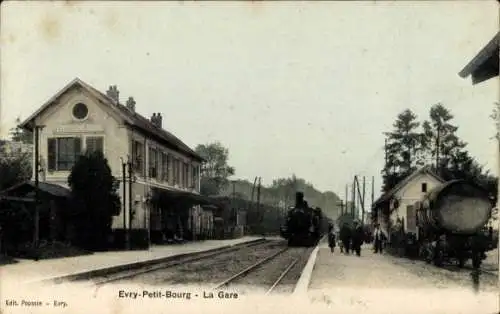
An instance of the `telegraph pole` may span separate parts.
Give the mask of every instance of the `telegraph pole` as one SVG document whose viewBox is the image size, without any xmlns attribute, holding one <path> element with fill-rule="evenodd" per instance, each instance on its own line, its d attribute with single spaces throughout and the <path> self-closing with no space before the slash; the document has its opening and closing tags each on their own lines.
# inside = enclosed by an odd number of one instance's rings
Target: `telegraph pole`
<svg viewBox="0 0 500 314">
<path fill-rule="evenodd" d="M 123 222 L 123 232 L 125 248 L 128 249 L 129 247 L 126 218 L 126 186 L 127 163 L 123 161 L 123 158 L 120 158 L 122 162 L 122 195 L 123 193 L 122 202 Z"/>
<path fill-rule="evenodd" d="M 371 198 L 371 202 L 373 206 L 374 200 L 374 176 L 372 176 L 372 182 L 371 187 L 372 185 Z"/>
<path fill-rule="evenodd" d="M 371 217 L 373 217 L 373 213 L 372 213 L 374 202 L 374 176 L 372 176 L 371 193 L 371 205 L 370 209 Z"/>
<path fill-rule="evenodd" d="M 363 176 L 363 185 L 362 202 L 362 225 L 364 225 L 365 209 L 365 199 L 366 189 L 365 180 L 365 176 Z"/>
<path fill-rule="evenodd" d="M 348 186 L 348 184 L 346 184 L 345 187 L 345 197 L 346 201 L 345 206 L 345 213 L 349 213 L 348 203 L 349 203 Z"/>
<path fill-rule="evenodd" d="M 362 211 L 362 215 L 361 219 L 363 223 L 364 219 L 364 211 L 365 201 L 364 203 L 365 197 L 365 177 L 363 177 L 363 193 L 361 193 L 361 192 L 358 179 L 356 175 L 355 177 L 355 181 L 357 189 L 359 201 Z"/>
<path fill-rule="evenodd" d="M 355 193 L 356 185 L 357 176 L 355 174 L 354 179 L 352 185 L 352 199 L 351 212 L 354 218 L 356 218 L 355 207 L 356 197 Z"/>
<path fill-rule="evenodd" d="M 35 214 L 34 215 L 34 233 L 33 244 L 34 248 L 37 248 L 39 243 L 39 170 L 40 166 L 39 153 L 39 144 L 40 130 L 44 128 L 42 126 L 35 125 L 35 137 L 34 141 L 35 147 L 35 152 L 34 156 L 35 160 L 34 174 L 35 178 L 35 189 L 34 210 Z"/>
<path fill-rule="evenodd" d="M 128 242 L 130 247 L 130 242 L 132 226 L 132 177 L 132 163 L 128 157 L 127 165 L 128 167 L 128 182 L 129 196 L 128 203 L 129 207 L 128 212 L 129 223 L 128 230 Z"/>
<path fill-rule="evenodd" d="M 257 195 L 257 211 L 259 214 L 259 218 L 261 227 L 262 227 L 263 215 L 261 213 L 260 203 L 261 183 L 261 177 L 258 178 Z M 263 229 L 262 230 L 263 232 Z"/>
</svg>

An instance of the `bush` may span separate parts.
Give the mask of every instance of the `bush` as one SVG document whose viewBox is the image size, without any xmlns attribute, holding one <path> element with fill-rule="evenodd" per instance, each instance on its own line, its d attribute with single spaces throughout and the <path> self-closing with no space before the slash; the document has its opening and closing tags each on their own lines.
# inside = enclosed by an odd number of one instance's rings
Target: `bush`
<svg viewBox="0 0 500 314">
<path fill-rule="evenodd" d="M 82 155 L 72 169 L 68 179 L 68 183 L 71 188 L 72 194 L 72 205 L 71 220 L 75 226 L 77 238 L 74 240 L 77 245 L 87 249 L 96 250 L 108 249 L 108 237 L 112 234 L 111 227 L 113 216 L 119 214 L 121 206 L 119 197 L 117 193 L 118 185 L 116 180 L 112 175 L 111 170 L 106 159 L 101 152 L 95 152 Z"/>
<path fill-rule="evenodd" d="M 67 257 L 83 255 L 91 254 L 91 252 L 77 248 L 66 243 L 58 242 L 52 242 L 42 241 L 37 248 L 33 248 L 32 243 L 26 243 L 18 248 L 17 251 L 12 254 L 15 257 L 33 259 L 47 259 Z"/>
</svg>

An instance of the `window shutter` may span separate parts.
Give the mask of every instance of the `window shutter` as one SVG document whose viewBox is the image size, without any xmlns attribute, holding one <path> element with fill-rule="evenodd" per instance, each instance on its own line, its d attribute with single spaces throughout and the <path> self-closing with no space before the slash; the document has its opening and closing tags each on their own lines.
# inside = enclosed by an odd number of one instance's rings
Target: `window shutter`
<svg viewBox="0 0 500 314">
<path fill-rule="evenodd" d="M 102 151 L 100 152 L 104 153 L 103 141 L 103 137 L 98 137 L 96 142 L 97 150 Z"/>
<path fill-rule="evenodd" d="M 75 137 L 74 140 L 74 150 L 75 160 L 79 159 L 78 158 L 81 154 L 82 147 L 81 138 L 77 137 Z"/>
<path fill-rule="evenodd" d="M 52 171 L 51 172 L 56 170 L 56 139 L 52 138 L 49 138 L 48 141 L 48 171 Z"/>
</svg>

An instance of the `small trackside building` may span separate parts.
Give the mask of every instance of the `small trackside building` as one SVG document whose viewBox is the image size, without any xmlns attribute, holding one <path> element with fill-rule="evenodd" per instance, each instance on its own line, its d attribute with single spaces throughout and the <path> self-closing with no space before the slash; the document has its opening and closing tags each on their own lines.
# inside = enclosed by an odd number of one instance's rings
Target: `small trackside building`
<svg viewBox="0 0 500 314">
<path fill-rule="evenodd" d="M 400 182 L 389 191 L 384 194 L 375 201 L 372 207 L 372 223 L 379 223 L 382 230 L 388 237 L 391 233 L 391 227 L 397 226 L 401 226 L 405 233 L 411 233 L 418 234 L 418 229 L 416 222 L 416 213 L 413 206 L 415 202 L 420 200 L 426 193 L 438 185 L 445 181 L 432 171 L 429 166 L 424 166 L 417 170 Z"/>
</svg>

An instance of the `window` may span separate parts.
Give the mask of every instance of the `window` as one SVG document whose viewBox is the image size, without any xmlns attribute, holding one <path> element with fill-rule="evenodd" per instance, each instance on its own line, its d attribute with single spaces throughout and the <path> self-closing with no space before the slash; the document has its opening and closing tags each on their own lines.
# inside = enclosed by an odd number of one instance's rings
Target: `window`
<svg viewBox="0 0 500 314">
<path fill-rule="evenodd" d="M 179 160 L 177 161 L 178 165 L 177 167 L 178 175 L 178 181 L 179 187 L 183 187 L 183 182 L 184 180 L 183 175 L 182 164 L 181 160 Z"/>
<path fill-rule="evenodd" d="M 176 164 L 177 164 L 176 168 L 177 174 L 177 184 L 180 185 L 182 184 L 182 178 L 181 163 L 180 159 L 177 159 Z"/>
<path fill-rule="evenodd" d="M 86 148 L 87 152 L 95 152 L 97 151 L 104 152 L 103 145 L 103 137 L 86 137 Z"/>
<path fill-rule="evenodd" d="M 177 169 L 178 163 L 177 165 L 178 160 L 174 158 L 173 161 L 173 181 L 174 185 L 177 184 L 178 184 L 178 173 Z"/>
<path fill-rule="evenodd" d="M 142 143 L 138 141 L 133 141 L 132 154 L 132 161 L 134 170 L 139 173 L 142 173 L 143 157 L 144 147 Z"/>
<path fill-rule="evenodd" d="M 153 148 L 149 148 L 149 176 L 152 178 L 157 178 L 158 165 L 157 154 L 157 150 Z"/>
<path fill-rule="evenodd" d="M 161 163 L 162 167 L 161 174 L 162 181 L 168 181 L 168 154 L 162 153 L 161 154 Z"/>
<path fill-rule="evenodd" d="M 192 165 L 191 168 L 191 178 L 192 182 L 191 183 L 191 187 L 194 188 L 197 186 L 196 171 L 196 166 Z"/>
<path fill-rule="evenodd" d="M 77 103 L 73 108 L 72 113 L 75 119 L 82 120 L 86 118 L 88 114 L 88 109 L 86 105 L 82 103 Z"/>
<path fill-rule="evenodd" d="M 187 163 L 183 163 L 184 179 L 184 187 L 187 188 L 189 187 L 189 168 Z"/>
<path fill-rule="evenodd" d="M 81 139 L 78 137 L 69 137 L 65 138 L 48 138 L 48 171 L 69 171 L 73 166 L 76 162 L 81 153 Z"/>
<path fill-rule="evenodd" d="M 425 192 L 423 193 L 427 192 L 427 183 L 422 183 L 421 186 L 421 192 Z"/>
</svg>

